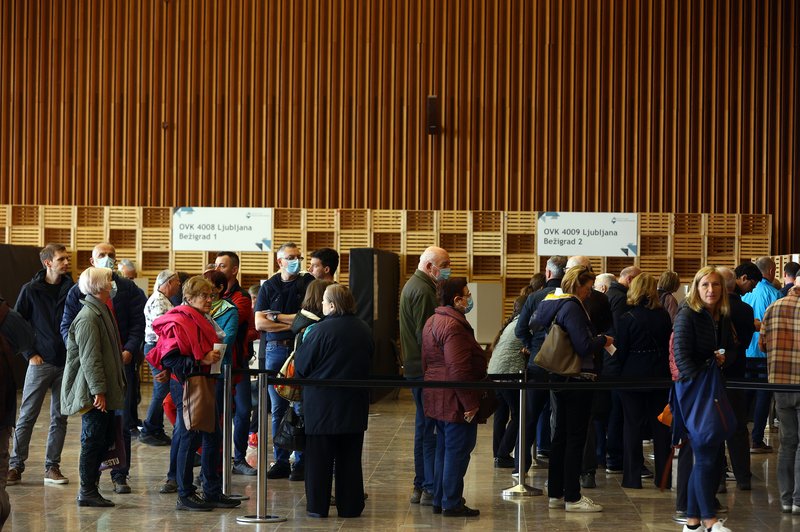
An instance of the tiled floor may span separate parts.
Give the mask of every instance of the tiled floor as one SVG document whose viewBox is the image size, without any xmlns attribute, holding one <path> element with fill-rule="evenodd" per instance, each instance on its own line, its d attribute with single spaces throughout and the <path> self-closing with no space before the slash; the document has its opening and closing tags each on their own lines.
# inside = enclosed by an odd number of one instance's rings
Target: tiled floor
<svg viewBox="0 0 800 532">
<path fill-rule="evenodd" d="M 398 400 L 386 400 L 373 406 L 364 448 L 364 474 L 369 497 L 363 517 L 356 519 L 311 519 L 306 517 L 303 484 L 286 480 L 269 481 L 267 503 L 268 512 L 286 517 L 287 521 L 279 524 L 239 525 L 236 516 L 256 513 L 256 477 L 233 476 L 233 490 L 252 496 L 241 508 L 207 513 L 175 512 L 175 495 L 159 495 L 158 489 L 168 464 L 168 447 L 154 448 L 134 442 L 130 495 L 113 495 L 107 473 L 101 481 L 101 491 L 118 505 L 112 509 L 79 508 L 74 501 L 78 487 L 77 459 L 79 454 L 80 418 L 70 419 L 67 442 L 62 461 L 62 471 L 72 482 L 65 486 L 42 485 L 42 471 L 47 416 L 40 418 L 35 430 L 22 484 L 8 487 L 13 511 L 5 530 L 20 531 L 127 530 L 169 531 L 188 530 L 401 530 L 424 529 L 447 530 L 496 530 L 681 531 L 681 526 L 670 521 L 674 508 L 674 493 L 662 493 L 653 487 L 637 490 L 621 489 L 619 476 L 598 475 L 598 488 L 583 493 L 606 506 L 603 513 L 590 515 L 568 514 L 559 510 L 547 510 L 547 497 L 531 497 L 516 501 L 503 500 L 500 492 L 513 484 L 509 469 L 493 469 L 491 450 L 491 426 L 482 426 L 466 479 L 465 496 L 469 505 L 481 510 L 480 518 L 454 519 L 433 515 L 430 508 L 408 503 L 413 477 L 412 439 L 413 435 L 413 403 L 405 390 Z M 780 514 L 775 477 L 776 454 L 753 455 L 753 492 L 739 492 L 729 482 L 729 493 L 719 498 L 731 508 L 727 525 L 734 531 L 781 531 L 800 530 L 800 517 Z M 542 488 L 546 477 L 546 469 L 535 469 L 529 483 Z M 777 444 L 777 433 L 771 435 L 773 445 Z"/>
</svg>

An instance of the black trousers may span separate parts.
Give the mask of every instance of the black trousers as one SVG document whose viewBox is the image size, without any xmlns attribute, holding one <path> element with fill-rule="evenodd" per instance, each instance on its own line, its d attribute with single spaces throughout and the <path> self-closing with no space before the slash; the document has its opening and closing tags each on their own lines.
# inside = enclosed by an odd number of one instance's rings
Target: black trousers
<svg viewBox="0 0 800 532">
<path fill-rule="evenodd" d="M 643 426 L 647 425 L 652 433 L 655 459 L 655 467 L 654 476 L 655 484 L 658 486 L 667 461 L 670 444 L 670 429 L 658 421 L 657 416 L 663 411 L 668 399 L 668 391 L 659 389 L 650 391 L 618 391 L 624 416 L 623 431 L 624 452 L 623 457 L 623 475 L 622 486 L 628 488 L 642 488 L 641 473 L 643 466 L 643 451 L 642 447 L 643 433 Z M 671 478 L 666 486 L 671 488 Z"/>
<path fill-rule="evenodd" d="M 79 469 L 81 488 L 81 492 L 89 493 L 95 490 L 100 476 L 99 466 L 114 438 L 114 411 L 104 412 L 93 408 L 82 416 L 81 450 L 79 461 Z"/>
<path fill-rule="evenodd" d="M 515 448 L 519 430 L 519 390 L 497 390 L 498 407 L 494 414 L 493 429 L 493 455 L 495 458 L 500 457 L 508 457 Z"/>
<path fill-rule="evenodd" d="M 747 400 L 746 391 L 730 389 L 726 391 L 730 403 L 737 421 L 737 428 L 732 437 L 726 441 L 730 457 L 731 467 L 736 478 L 737 484 L 748 484 L 751 480 L 751 468 L 749 446 L 750 448 L 750 438 L 747 426 L 748 417 Z"/>
<path fill-rule="evenodd" d="M 557 498 L 563 496 L 566 502 L 577 502 L 581 497 L 579 481 L 582 467 L 582 458 L 590 415 L 592 392 L 580 390 L 554 390 L 556 409 L 556 422 L 551 444 L 548 475 L 548 489 L 550 497 Z"/>
<path fill-rule="evenodd" d="M 364 509 L 364 496 L 362 466 L 361 462 L 364 436 L 363 432 L 357 433 L 329 435 L 307 435 L 305 453 L 305 487 L 307 502 L 307 512 L 319 517 L 327 517 L 329 512 L 333 475 L 335 474 L 336 484 L 336 505 L 339 518 L 359 517 Z"/>
</svg>

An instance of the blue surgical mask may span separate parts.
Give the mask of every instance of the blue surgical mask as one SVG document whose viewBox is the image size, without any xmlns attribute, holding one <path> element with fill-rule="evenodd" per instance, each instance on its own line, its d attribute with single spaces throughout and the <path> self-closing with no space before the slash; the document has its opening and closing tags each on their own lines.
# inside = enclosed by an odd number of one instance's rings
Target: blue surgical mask
<svg viewBox="0 0 800 532">
<path fill-rule="evenodd" d="M 286 269 L 287 273 L 292 275 L 297 274 L 300 270 L 300 259 L 293 259 L 291 260 L 287 260 Z"/>
<path fill-rule="evenodd" d="M 110 298 L 113 299 L 117 294 L 118 290 L 116 281 L 113 281 L 112 279 L 112 284 L 110 292 Z"/>
<path fill-rule="evenodd" d="M 95 260 L 95 267 L 111 269 L 114 270 L 115 260 L 111 256 L 106 256 Z"/>
<path fill-rule="evenodd" d="M 467 305 L 464 311 L 465 314 L 469 313 L 473 308 L 474 306 L 473 300 L 471 296 L 467 299 Z"/>
<path fill-rule="evenodd" d="M 437 278 L 440 281 L 446 280 L 450 277 L 451 273 L 451 268 L 447 267 L 449 268 L 440 268 L 440 272 Z"/>
</svg>

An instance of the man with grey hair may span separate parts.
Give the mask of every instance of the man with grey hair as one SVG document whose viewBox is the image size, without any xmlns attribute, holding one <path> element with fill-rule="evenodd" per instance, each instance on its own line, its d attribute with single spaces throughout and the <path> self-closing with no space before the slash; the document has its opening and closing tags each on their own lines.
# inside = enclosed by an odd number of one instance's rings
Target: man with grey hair
<svg viewBox="0 0 800 532">
<path fill-rule="evenodd" d="M 404 369 L 404 376 L 407 380 L 422 381 L 423 376 L 421 357 L 422 330 L 426 322 L 438 305 L 436 295 L 436 283 L 450 277 L 450 257 L 448 251 L 436 246 L 431 246 L 424 250 L 420 257 L 417 269 L 404 286 L 401 293 L 399 314 L 400 326 L 400 338 Z M 435 422 L 424 415 L 422 388 L 411 388 L 416 408 L 414 444 L 414 455 L 415 477 L 410 503 L 432 506 L 433 501 L 434 462 L 436 449 Z"/>
<path fill-rule="evenodd" d="M 303 258 L 297 245 L 292 242 L 285 242 L 276 252 L 279 271 L 261 285 L 255 307 L 255 327 L 261 334 L 259 368 L 277 371 L 280 370 L 294 346 L 294 334 L 291 327 L 295 314 L 300 311 L 307 287 L 315 278 L 310 274 L 301 272 Z M 289 466 L 291 452 L 273 445 L 273 450 L 275 461 L 266 474 L 267 478 L 274 479 L 288 478 L 293 481 L 303 481 L 305 477 L 302 452 L 295 452 L 294 467 Z M 271 385 L 268 390 L 271 403 L 272 437 L 276 436 L 281 421 L 289 405 L 288 401 L 281 397 Z M 234 468 L 243 474 L 250 474 L 243 455 L 241 460 Z M 259 438 L 264 445 L 268 440 L 266 435 L 261 434 Z"/>
<path fill-rule="evenodd" d="M 567 257 L 556 255 L 547 260 L 545 273 L 546 283 L 542 289 L 529 295 L 521 310 L 515 330 L 515 335 L 523 344 L 530 354 L 528 361 L 527 371 L 528 381 L 548 382 L 548 373 L 534 363 L 534 358 L 544 341 L 547 331 L 542 329 L 532 333 L 530 323 L 536 309 L 543 299 L 549 294 L 560 288 L 562 279 L 566 271 Z M 536 451 L 544 457 L 549 453 L 550 445 L 550 394 L 548 390 L 529 390 L 527 394 L 526 415 L 526 439 L 523 443 L 527 467 L 531 466 L 533 456 L 531 450 L 534 439 L 538 442 Z M 515 454 L 515 465 L 514 472 L 519 474 L 519 448 Z"/>
<path fill-rule="evenodd" d="M 773 286 L 776 268 L 772 257 L 764 256 L 757 259 L 755 263 L 762 275 L 762 279 L 755 286 L 751 292 L 744 295 L 741 299 L 752 307 L 756 319 L 761 320 L 769 306 L 781 298 L 780 291 Z M 753 426 L 750 453 L 757 454 L 772 452 L 773 448 L 764 442 L 764 434 L 772 399 L 772 393 L 765 390 L 756 390 L 748 393 L 748 402 L 755 402 L 753 409 Z M 765 382 L 767 378 L 767 368 L 766 353 L 759 349 L 759 333 L 755 332 L 746 351 L 747 378 Z"/>
<path fill-rule="evenodd" d="M 157 369 L 149 363 L 153 377 L 153 391 L 151 401 L 138 438 L 141 443 L 154 446 L 164 446 L 171 444 L 171 438 L 164 433 L 164 421 L 163 400 L 169 392 L 169 373 Z M 145 357 L 155 346 L 158 338 L 153 329 L 153 321 L 173 308 L 170 298 L 177 294 L 180 284 L 177 274 L 171 270 L 163 270 L 157 276 L 152 294 L 148 299 L 144 307 L 145 323 L 145 336 L 144 353 Z"/>
<path fill-rule="evenodd" d="M 610 273 L 601 273 L 596 277 L 594 285 L 594 289 L 604 294 L 606 294 L 611 285 L 611 283 L 617 281 L 616 276 Z"/>
<path fill-rule="evenodd" d="M 123 434 L 128 462 L 112 470 L 111 474 L 115 493 L 120 494 L 132 493 L 127 481 L 130 469 L 131 449 L 131 427 L 136 422 L 134 418 L 137 404 L 138 385 L 135 355 L 139 354 L 144 338 L 145 317 L 143 311 L 147 298 L 142 290 L 131 281 L 118 275 L 115 270 L 116 252 L 115 247 L 106 241 L 96 245 L 92 252 L 90 263 L 94 267 L 111 269 L 112 273 L 112 289 L 110 298 L 106 305 L 110 308 L 118 326 L 122 348 L 121 354 L 127 385 L 126 389 L 125 408 L 115 413 L 123 418 Z M 79 301 L 85 298 L 78 285 L 73 285 L 67 296 L 61 326 L 61 333 L 66 345 L 70 326 L 82 307 Z"/>
<path fill-rule="evenodd" d="M 119 272 L 120 275 L 130 280 L 133 280 L 137 278 L 137 272 L 135 264 L 131 260 L 127 259 L 121 259 L 118 266 Z"/>
</svg>

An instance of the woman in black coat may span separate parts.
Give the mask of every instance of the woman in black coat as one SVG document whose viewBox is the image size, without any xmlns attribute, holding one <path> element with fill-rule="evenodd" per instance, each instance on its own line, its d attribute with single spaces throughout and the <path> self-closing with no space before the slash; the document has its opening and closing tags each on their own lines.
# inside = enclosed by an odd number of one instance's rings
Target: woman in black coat
<svg viewBox="0 0 800 532">
<path fill-rule="evenodd" d="M 621 316 L 617 330 L 617 357 L 622 377 L 636 379 L 669 378 L 669 341 L 672 325 L 669 314 L 659 303 L 656 278 L 644 272 L 634 279 L 627 294 L 627 304 L 632 308 Z M 669 392 L 665 389 L 656 388 L 648 390 L 619 390 L 624 416 L 623 435 L 624 449 L 622 487 L 642 489 L 641 474 L 643 470 L 642 428 L 645 423 L 651 428 L 654 444 L 655 466 L 655 484 L 659 484 L 659 475 L 663 470 L 666 463 L 670 442 L 669 429 L 658 421 L 657 417 L 667 403 Z"/>
<path fill-rule="evenodd" d="M 339 517 L 359 517 L 364 509 L 363 478 L 361 464 L 364 433 L 368 427 L 369 393 L 367 388 L 303 386 L 303 407 L 305 418 L 306 444 L 305 455 L 306 465 L 305 484 L 308 516 L 327 518 L 331 499 L 332 476 L 336 479 L 336 505 Z M 374 347 L 371 329 L 355 315 L 355 303 L 349 288 L 335 284 L 327 287 L 323 295 L 322 308 L 325 318 L 311 328 L 295 356 L 295 373 L 300 378 L 337 380 L 344 379 L 368 379 Z"/>
</svg>

